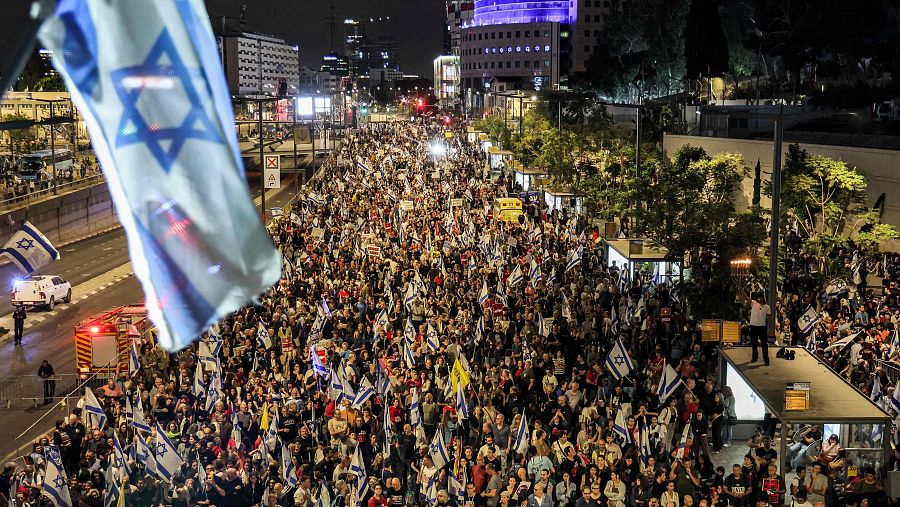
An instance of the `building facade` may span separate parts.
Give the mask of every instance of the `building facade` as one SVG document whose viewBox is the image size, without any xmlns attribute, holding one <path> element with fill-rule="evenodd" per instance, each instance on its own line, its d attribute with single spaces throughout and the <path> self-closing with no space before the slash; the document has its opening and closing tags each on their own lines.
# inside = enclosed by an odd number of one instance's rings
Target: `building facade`
<svg viewBox="0 0 900 507">
<path fill-rule="evenodd" d="M 454 2 L 448 3 L 448 35 L 451 52 L 458 51 L 460 62 L 461 85 L 458 90 L 465 103 L 477 102 L 478 93 L 512 90 L 566 90 L 571 76 L 583 72 L 611 7 L 610 0 L 555 0 L 533 1 L 511 0 L 476 0 L 470 3 Z M 502 83 L 499 88 L 494 83 Z"/>
<path fill-rule="evenodd" d="M 344 24 L 345 35 L 344 40 L 344 54 L 347 56 L 349 63 L 350 76 L 356 76 L 367 73 L 369 65 L 368 60 L 368 55 L 364 48 L 366 39 L 365 34 L 366 25 L 362 22 L 352 19 L 345 19 Z"/>
<path fill-rule="evenodd" d="M 448 55 L 444 55 L 435 59 L 433 64 L 434 68 L 434 91 L 440 107 L 446 109 L 450 109 L 457 106 L 460 99 L 459 91 L 460 81 L 460 75 L 459 66 L 460 60 L 458 56 Z"/>
<path fill-rule="evenodd" d="M 289 95 L 296 94 L 299 90 L 299 48 L 288 44 L 282 39 L 266 35 L 249 32 L 241 32 L 217 37 L 218 46 L 230 92 L 239 95 L 259 94 L 276 95 L 281 91 Z"/>
</svg>

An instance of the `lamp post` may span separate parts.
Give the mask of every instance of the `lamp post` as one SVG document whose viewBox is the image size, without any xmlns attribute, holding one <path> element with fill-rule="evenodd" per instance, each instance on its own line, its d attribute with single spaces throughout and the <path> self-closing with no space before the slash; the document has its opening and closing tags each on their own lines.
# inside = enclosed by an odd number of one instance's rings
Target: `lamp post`
<svg viewBox="0 0 900 507">
<path fill-rule="evenodd" d="M 55 143 L 55 139 L 54 108 L 55 103 L 69 101 L 69 99 L 58 98 L 56 99 L 46 99 L 34 98 L 34 100 L 38 102 L 49 103 L 50 107 L 50 113 L 49 120 L 51 144 L 51 155 L 53 170 L 53 193 L 55 196 L 58 192 L 58 185 Z"/>
</svg>

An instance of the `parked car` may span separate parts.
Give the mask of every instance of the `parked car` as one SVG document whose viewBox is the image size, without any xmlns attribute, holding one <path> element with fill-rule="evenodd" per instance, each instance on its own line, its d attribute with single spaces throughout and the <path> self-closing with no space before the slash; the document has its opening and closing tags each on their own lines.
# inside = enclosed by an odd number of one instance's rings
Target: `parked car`
<svg viewBox="0 0 900 507">
<path fill-rule="evenodd" d="M 16 282 L 11 297 L 11 304 L 16 305 L 23 305 L 33 307 L 42 306 L 51 311 L 58 302 L 70 303 L 72 294 L 71 284 L 60 277 L 55 275 L 33 275 L 23 280 Z"/>
</svg>

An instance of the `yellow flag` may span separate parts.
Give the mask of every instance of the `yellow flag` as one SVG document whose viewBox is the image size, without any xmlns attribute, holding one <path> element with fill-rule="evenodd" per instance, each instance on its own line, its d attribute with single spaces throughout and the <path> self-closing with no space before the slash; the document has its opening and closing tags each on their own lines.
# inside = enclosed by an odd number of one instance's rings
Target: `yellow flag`
<svg viewBox="0 0 900 507">
<path fill-rule="evenodd" d="M 457 383 L 462 383 L 462 388 L 465 389 L 470 383 L 470 378 L 468 374 L 457 356 L 453 365 L 451 372 L 451 381 L 455 392 L 457 388 Z"/>
<path fill-rule="evenodd" d="M 262 409 L 262 414 L 260 423 L 260 427 L 264 432 L 269 428 L 268 402 L 264 402 Z"/>
</svg>

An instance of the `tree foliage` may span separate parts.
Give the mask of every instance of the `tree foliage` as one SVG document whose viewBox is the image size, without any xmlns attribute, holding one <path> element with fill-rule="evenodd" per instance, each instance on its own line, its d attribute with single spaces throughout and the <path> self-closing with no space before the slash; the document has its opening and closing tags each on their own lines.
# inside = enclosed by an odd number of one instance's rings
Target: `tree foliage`
<svg viewBox="0 0 900 507">
<path fill-rule="evenodd" d="M 4 133 L 6 143 L 9 151 L 14 154 L 19 154 L 25 151 L 25 147 L 26 143 L 34 138 L 34 126 L 27 129 L 9 130 Z M 3 115 L 2 121 L 20 121 L 29 120 L 30 118 L 20 113 Z"/>
<path fill-rule="evenodd" d="M 867 207 L 865 202 L 868 183 L 865 175 L 845 162 L 818 155 L 812 155 L 795 144 L 789 147 L 783 170 L 781 200 L 783 208 L 782 224 L 796 224 L 805 240 L 804 250 L 823 259 L 833 248 L 846 246 L 852 238 L 864 249 L 873 250 L 886 240 L 897 237 L 898 233 L 892 226 L 881 223 L 877 212 Z M 771 196 L 771 186 L 767 192 Z"/>
</svg>

